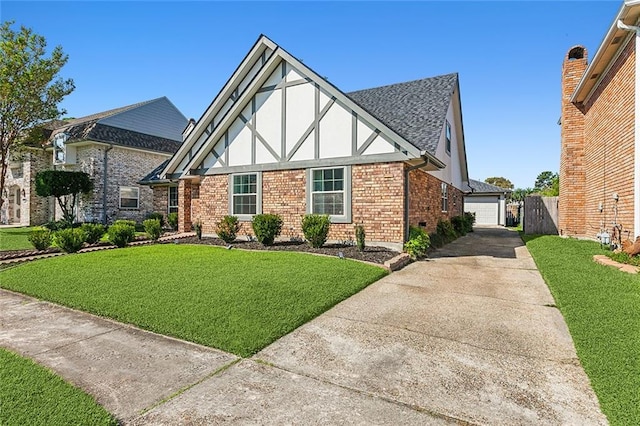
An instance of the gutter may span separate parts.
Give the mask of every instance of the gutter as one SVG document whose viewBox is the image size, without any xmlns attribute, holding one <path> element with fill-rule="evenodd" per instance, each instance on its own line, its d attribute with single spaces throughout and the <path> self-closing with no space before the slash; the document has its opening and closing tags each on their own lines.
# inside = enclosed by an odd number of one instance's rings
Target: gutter
<svg viewBox="0 0 640 426">
<path fill-rule="evenodd" d="M 108 160 L 108 152 L 114 148 L 112 144 L 105 148 L 103 160 L 103 185 L 102 202 L 103 206 L 102 217 L 102 221 L 103 225 L 107 225 L 107 190 L 108 174 L 107 170 Z"/>
<path fill-rule="evenodd" d="M 404 241 L 406 242 L 409 237 L 409 205 L 410 207 L 409 198 L 409 173 L 414 170 L 424 167 L 431 163 L 430 157 L 424 157 L 424 161 L 419 164 L 405 168 L 404 173 Z"/>
</svg>

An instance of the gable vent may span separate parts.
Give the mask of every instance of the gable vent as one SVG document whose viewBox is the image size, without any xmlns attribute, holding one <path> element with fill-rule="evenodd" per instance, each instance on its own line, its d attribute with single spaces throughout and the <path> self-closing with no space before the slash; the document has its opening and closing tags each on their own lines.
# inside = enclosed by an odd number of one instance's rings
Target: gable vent
<svg viewBox="0 0 640 426">
<path fill-rule="evenodd" d="M 594 79 L 598 77 L 599 75 L 600 74 L 596 73 L 592 75 L 591 75 L 590 79 Z"/>
<path fill-rule="evenodd" d="M 616 45 L 617 44 L 621 41 L 622 37 L 623 36 L 618 36 L 614 38 L 611 43 L 612 45 Z"/>
</svg>

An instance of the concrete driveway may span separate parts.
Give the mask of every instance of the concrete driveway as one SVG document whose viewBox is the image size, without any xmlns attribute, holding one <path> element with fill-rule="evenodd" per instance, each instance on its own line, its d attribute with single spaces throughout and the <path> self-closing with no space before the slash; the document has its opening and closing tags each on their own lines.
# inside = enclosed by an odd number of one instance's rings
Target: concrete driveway
<svg viewBox="0 0 640 426">
<path fill-rule="evenodd" d="M 0 291 L 0 344 L 31 356 L 96 396 L 97 400 L 126 423 L 162 425 L 189 424 L 495 424 L 607 424 L 584 372 L 580 365 L 565 324 L 529 254 L 516 233 L 501 229 L 480 229 L 438 251 L 431 259 L 413 264 L 381 280 L 264 349 L 251 359 L 242 359 L 213 350 L 151 334 L 63 308 Z"/>
</svg>

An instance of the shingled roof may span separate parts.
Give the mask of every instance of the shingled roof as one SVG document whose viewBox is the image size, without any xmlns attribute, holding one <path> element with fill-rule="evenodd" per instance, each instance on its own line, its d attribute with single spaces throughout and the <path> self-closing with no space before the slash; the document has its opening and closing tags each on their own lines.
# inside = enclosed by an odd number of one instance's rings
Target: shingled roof
<svg viewBox="0 0 640 426">
<path fill-rule="evenodd" d="M 476 194 L 481 193 L 496 193 L 513 192 L 509 189 L 502 188 L 485 182 L 469 179 L 469 192 L 472 192 Z"/>
<path fill-rule="evenodd" d="M 154 184 L 168 182 L 168 179 L 161 179 L 160 176 L 161 173 L 168 164 L 170 159 L 164 161 L 152 171 L 141 179 L 138 183 L 141 184 Z"/>
<path fill-rule="evenodd" d="M 164 97 L 163 97 L 102 112 L 79 118 L 62 121 L 52 132 L 52 136 L 61 132 L 68 133 L 67 143 L 72 143 L 78 141 L 89 140 L 142 149 L 170 153 L 175 153 L 179 148 L 182 142 L 180 135 L 188 120 Z M 169 128 L 157 132 L 132 130 L 138 128 L 142 129 L 152 127 L 154 123 L 146 123 L 147 115 L 149 120 L 165 120 L 162 125 Z M 158 105 L 155 109 L 128 117 L 121 115 L 154 104 Z M 159 134 L 165 134 L 173 137 L 164 137 Z M 163 112 L 170 117 L 163 117 Z"/>
<path fill-rule="evenodd" d="M 451 98 L 458 83 L 458 73 L 453 73 L 434 77 L 347 93 L 345 94 L 359 105 L 415 146 L 435 156 Z"/>
</svg>

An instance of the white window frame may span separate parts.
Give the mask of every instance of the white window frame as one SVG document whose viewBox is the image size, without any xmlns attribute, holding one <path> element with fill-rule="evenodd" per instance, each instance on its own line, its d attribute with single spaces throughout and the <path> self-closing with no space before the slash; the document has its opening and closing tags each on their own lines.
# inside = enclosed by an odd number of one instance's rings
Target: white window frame
<svg viewBox="0 0 640 426">
<path fill-rule="evenodd" d="M 316 167 L 318 168 L 307 169 L 306 213 L 311 214 L 315 213 L 313 210 L 313 193 L 325 193 L 325 191 L 313 191 L 313 171 L 333 169 L 343 169 L 343 187 L 342 191 L 330 191 L 333 193 L 343 192 L 343 215 L 329 215 L 331 223 L 352 223 L 351 204 L 352 191 L 351 188 L 352 184 L 351 173 L 351 166 L 328 166 L 326 167 Z"/>
<path fill-rule="evenodd" d="M 262 214 L 262 172 L 248 172 L 246 173 L 237 173 L 229 175 L 228 192 L 228 199 L 229 215 L 237 216 L 240 221 L 251 221 L 253 217 L 257 214 Z M 234 194 L 234 177 L 245 175 L 256 175 L 256 214 L 237 214 L 234 211 L 234 195 L 253 195 L 253 193 L 249 194 Z"/>
<path fill-rule="evenodd" d="M 140 206 L 140 188 L 133 186 L 119 186 L 119 208 L 125 210 L 139 210 Z M 136 200 L 136 207 L 124 206 L 122 204 L 122 200 L 125 199 Z M 135 190 L 136 197 L 123 197 L 122 190 Z"/>
<path fill-rule="evenodd" d="M 176 186 L 169 186 L 168 189 L 167 210 L 167 214 L 169 214 L 173 212 L 178 212 L 179 205 L 178 196 L 178 187 Z M 174 205 L 171 204 L 172 199 L 171 195 L 172 189 L 174 189 L 176 193 L 176 204 Z"/>
<path fill-rule="evenodd" d="M 451 133 L 452 133 L 451 129 L 451 125 L 448 120 L 446 120 L 445 129 L 445 149 L 446 153 L 450 155 L 451 153 L 451 141 L 452 137 Z"/>
<path fill-rule="evenodd" d="M 442 190 L 441 199 L 441 208 L 444 213 L 448 212 L 448 184 L 443 182 L 441 184 L 441 192 Z"/>
</svg>

